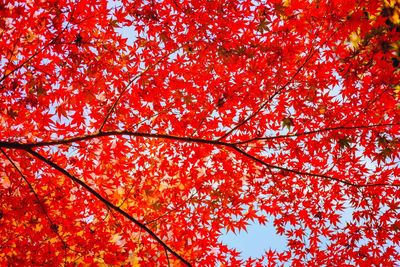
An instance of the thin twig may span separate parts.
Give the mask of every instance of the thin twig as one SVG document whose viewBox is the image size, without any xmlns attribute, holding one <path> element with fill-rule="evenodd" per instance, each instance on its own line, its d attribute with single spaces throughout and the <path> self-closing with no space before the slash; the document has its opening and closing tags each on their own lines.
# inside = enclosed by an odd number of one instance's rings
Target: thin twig
<svg viewBox="0 0 400 267">
<path fill-rule="evenodd" d="M 108 132 L 100 132 L 89 135 L 60 140 L 39 142 L 35 143 L 25 144 L 17 142 L 0 142 L 0 147 L 20 149 L 30 152 L 32 148 L 45 146 L 66 144 L 97 138 L 108 136 L 131 136 L 147 138 L 153 138 L 169 140 L 190 143 L 194 143 L 228 147 L 233 149 L 249 158 L 266 166 L 270 166 L 271 168 L 283 170 L 298 174 L 321 178 L 342 183 L 351 186 L 360 187 L 383 186 L 400 186 L 400 184 L 388 183 L 364 184 L 356 184 L 337 178 L 321 174 L 310 173 L 269 164 L 254 156 L 249 154 L 236 146 L 237 144 L 214 140 L 209 140 L 198 138 L 176 136 L 165 134 L 154 134 L 137 132 L 123 131 L 110 131 Z M 361 126 L 366 128 L 369 126 Z"/>
<path fill-rule="evenodd" d="M 83 181 L 79 179 L 55 163 L 51 161 L 35 151 L 31 149 L 26 149 L 27 152 L 36 158 L 45 163 L 66 176 L 74 182 L 82 186 L 87 191 L 92 194 L 92 195 L 103 203 L 108 207 L 116 211 L 127 219 L 135 224 L 140 228 L 144 230 L 155 240 L 168 251 L 171 253 L 183 263 L 187 266 L 192 266 L 191 264 L 176 252 L 163 241 L 150 229 L 145 225 L 139 221 L 117 206 L 113 204 L 99 193 Z"/>
<path fill-rule="evenodd" d="M 164 248 L 165 253 L 167 261 L 168 267 L 170 267 L 170 262 L 168 254 L 168 251 Z"/>
<path fill-rule="evenodd" d="M 399 184 L 393 183 L 367 183 L 363 184 L 353 183 L 347 180 L 339 179 L 339 178 L 323 174 L 319 174 L 308 172 L 291 169 L 271 164 L 268 163 L 246 152 L 235 146 L 231 146 L 232 148 L 241 154 L 267 167 L 300 175 L 315 177 L 337 182 L 350 186 L 359 188 L 362 187 L 370 187 L 385 186 L 389 186 L 400 187 L 400 182 Z"/>
<path fill-rule="evenodd" d="M 15 72 L 21 68 L 35 57 L 41 53 L 56 41 L 65 31 L 70 25 L 70 20 L 68 20 L 66 25 L 62 29 L 58 35 L 53 38 L 46 44 L 40 49 L 38 50 L 29 57 L 24 61 L 21 63 L 11 71 L 9 73 L 2 75 L 4 76 L 0 79 L 0 83 L 1 83 L 7 78 Z M 74 14 L 75 10 L 75 7 L 71 12 L 71 19 Z"/>
<path fill-rule="evenodd" d="M 265 101 L 262 104 L 258 109 L 249 116 L 240 122 L 223 135 L 216 140 L 222 140 L 229 136 L 232 133 L 252 119 L 256 116 L 278 95 L 287 87 L 291 84 L 297 75 L 301 72 L 304 67 L 312 57 L 315 54 L 316 50 L 313 51 L 313 52 L 308 55 L 306 59 L 291 77 L 286 83 L 277 90 Z"/>
<path fill-rule="evenodd" d="M 51 226 L 56 225 L 51 218 L 48 213 L 42 201 L 41 201 L 39 196 L 32 185 L 16 164 L 5 152 L 1 147 L 0 150 L 2 153 L 12 165 L 26 183 L 31 191 L 35 197 L 41 209 L 45 215 Z M 57 230 L 53 230 L 62 243 L 65 249 L 67 248 L 70 249 L 66 242 L 65 242 Z M 72 251 L 80 253 L 79 251 L 72 250 Z"/>
<path fill-rule="evenodd" d="M 367 125 L 347 126 L 343 126 L 329 127 L 315 130 L 311 131 L 295 133 L 291 134 L 281 135 L 266 137 L 259 137 L 250 139 L 243 141 L 233 143 L 236 145 L 241 145 L 259 141 L 264 141 L 276 139 L 287 138 L 297 137 L 302 136 L 314 134 L 330 131 L 348 130 L 361 129 L 375 128 L 382 127 L 396 126 L 400 125 L 400 123 L 389 123 L 385 124 L 379 124 Z"/>
<path fill-rule="evenodd" d="M 130 87 L 134 82 L 156 66 L 162 61 L 182 48 L 184 46 L 179 46 L 179 47 L 163 56 L 159 59 L 153 64 L 149 65 L 146 69 L 141 72 L 133 77 L 127 84 L 123 89 L 117 98 L 108 110 L 106 115 L 102 122 L 102 123 L 99 129 L 99 132 L 103 132 L 102 131 L 107 121 L 113 112 L 116 106 L 117 105 L 124 94 Z"/>
</svg>

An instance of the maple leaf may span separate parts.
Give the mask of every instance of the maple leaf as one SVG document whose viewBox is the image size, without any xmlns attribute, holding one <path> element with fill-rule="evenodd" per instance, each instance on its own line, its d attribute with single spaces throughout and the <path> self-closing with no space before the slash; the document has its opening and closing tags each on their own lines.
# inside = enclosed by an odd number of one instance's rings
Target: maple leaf
<svg viewBox="0 0 400 267">
<path fill-rule="evenodd" d="M 282 126 L 283 128 L 287 127 L 289 131 L 290 129 L 294 124 L 293 121 L 293 119 L 289 117 L 285 118 L 282 121 Z"/>
<path fill-rule="evenodd" d="M 234 1 L 111 1 L 40 1 L 21 3 L 13 0 L 0 5 L 0 167 L 0 266 L 114 265 L 119 266 L 257 266 L 270 265 L 319 266 L 353 264 L 363 266 L 377 265 L 392 266 L 400 262 L 399 245 L 400 129 L 399 97 L 400 27 L 399 0 L 362 1 L 296 1 L 292 0 Z M 239 251 L 221 242 L 223 233 L 246 231 L 252 222 L 264 225 L 269 220 L 275 232 L 288 241 L 280 253 L 268 248 L 259 258 L 242 259 Z M 266 247 L 273 247 L 274 240 L 265 240 Z"/>
<path fill-rule="evenodd" d="M 351 139 L 347 138 L 349 137 L 343 137 L 345 138 L 340 138 L 338 141 L 340 148 L 350 148 L 351 146 L 350 144 L 352 143 Z"/>
</svg>

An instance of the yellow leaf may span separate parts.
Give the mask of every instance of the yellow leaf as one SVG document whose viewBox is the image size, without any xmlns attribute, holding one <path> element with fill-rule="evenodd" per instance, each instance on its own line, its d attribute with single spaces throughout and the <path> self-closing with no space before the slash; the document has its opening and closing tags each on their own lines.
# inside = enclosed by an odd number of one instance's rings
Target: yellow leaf
<svg viewBox="0 0 400 267">
<path fill-rule="evenodd" d="M 25 40 L 29 43 L 33 42 L 33 40 L 34 40 L 36 36 L 33 32 L 29 31 L 25 36 Z"/>
<path fill-rule="evenodd" d="M 180 190 L 184 190 L 185 188 L 185 187 L 181 182 L 178 187 Z"/>
<path fill-rule="evenodd" d="M 13 70 L 7 69 L 5 71 L 5 75 L 4 73 L 5 76 L 9 75 L 12 71 Z"/>
<path fill-rule="evenodd" d="M 396 4 L 397 0 L 385 0 L 384 2 L 386 7 L 390 7 L 393 8 Z"/>
<path fill-rule="evenodd" d="M 400 24 L 400 19 L 399 15 L 400 11 L 397 7 L 394 11 L 394 13 L 392 17 L 391 18 L 392 23 L 395 24 Z"/>
<path fill-rule="evenodd" d="M 115 243 L 121 239 L 121 236 L 119 234 L 115 234 L 110 238 L 110 242 Z"/>
<path fill-rule="evenodd" d="M 139 257 L 137 257 L 138 252 L 139 254 L 140 248 L 141 247 L 137 247 L 134 252 L 130 252 L 129 255 L 128 260 L 131 265 L 131 266 L 138 267 L 140 266 L 139 261 Z"/>
<path fill-rule="evenodd" d="M 288 7 L 290 5 L 291 1 L 292 0 L 283 0 L 282 2 L 284 7 Z"/>
<path fill-rule="evenodd" d="M 358 32 L 352 32 L 350 35 L 350 41 L 353 47 L 356 49 L 358 48 L 361 41 L 361 40 L 358 34 L 356 33 Z"/>
<path fill-rule="evenodd" d="M 138 257 L 132 254 L 132 255 L 129 256 L 129 261 L 131 265 L 131 266 L 136 267 L 140 267 L 139 261 Z"/>
<path fill-rule="evenodd" d="M 124 193 L 124 188 L 119 186 L 117 190 L 117 192 L 119 195 L 123 195 Z"/>
<path fill-rule="evenodd" d="M 400 84 L 399 84 L 395 86 L 394 89 L 394 93 L 399 94 L 400 92 Z"/>
<path fill-rule="evenodd" d="M 84 233 L 84 231 L 82 230 L 76 233 L 76 235 L 80 237 L 82 237 Z"/>
<path fill-rule="evenodd" d="M 39 223 L 37 224 L 36 224 L 34 229 L 36 232 L 40 232 L 43 228 L 43 225 Z"/>
<path fill-rule="evenodd" d="M 11 183 L 8 177 L 7 176 L 4 176 L 3 178 L 2 176 L 1 183 L 4 188 L 6 188 L 10 187 Z"/>
<path fill-rule="evenodd" d="M 162 181 L 159 186 L 159 190 L 160 192 L 164 191 L 164 190 L 169 188 L 169 184 L 166 182 Z"/>
</svg>

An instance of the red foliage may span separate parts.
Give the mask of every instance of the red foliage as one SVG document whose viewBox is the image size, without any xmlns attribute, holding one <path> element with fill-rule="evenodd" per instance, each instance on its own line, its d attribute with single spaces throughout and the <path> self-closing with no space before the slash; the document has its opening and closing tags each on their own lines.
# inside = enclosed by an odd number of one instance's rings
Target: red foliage
<svg viewBox="0 0 400 267">
<path fill-rule="evenodd" d="M 400 163 L 400 69 L 400 2 L 395 0 L 375 1 L 333 0 L 210 1 L 206 0 L 126 1 L 63 1 L 8 1 L 0 3 L 0 264 L 14 266 L 137 265 L 150 266 L 257 266 L 287 263 L 295 266 L 350 265 L 393 265 L 400 260 Z M 237 251 L 222 243 L 219 238 L 224 231 L 243 231 L 252 221 L 264 224 L 271 219 L 277 232 L 287 238 L 287 251 L 268 250 L 258 259 L 242 259 Z"/>
</svg>

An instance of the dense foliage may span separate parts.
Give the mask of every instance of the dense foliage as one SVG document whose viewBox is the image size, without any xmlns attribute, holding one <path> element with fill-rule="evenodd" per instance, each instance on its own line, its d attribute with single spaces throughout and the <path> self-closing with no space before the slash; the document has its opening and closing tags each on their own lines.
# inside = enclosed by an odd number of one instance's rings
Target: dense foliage
<svg viewBox="0 0 400 267">
<path fill-rule="evenodd" d="M 243 0 L 145 0 L 98 1 L 53 0 L 49 1 L 4 1 L 0 6 L 0 264 L 12 266 L 138 265 L 147 266 L 251 266 L 288 264 L 293 266 L 352 265 L 393 265 L 400 262 L 400 100 L 400 1 L 312 0 L 257 1 Z M 287 238 L 287 247 L 285 251 L 268 250 L 258 259 L 242 259 L 236 250 L 221 242 L 220 236 L 226 231 L 241 232 L 251 223 L 264 224 L 272 220 L 277 233 Z"/>
</svg>

